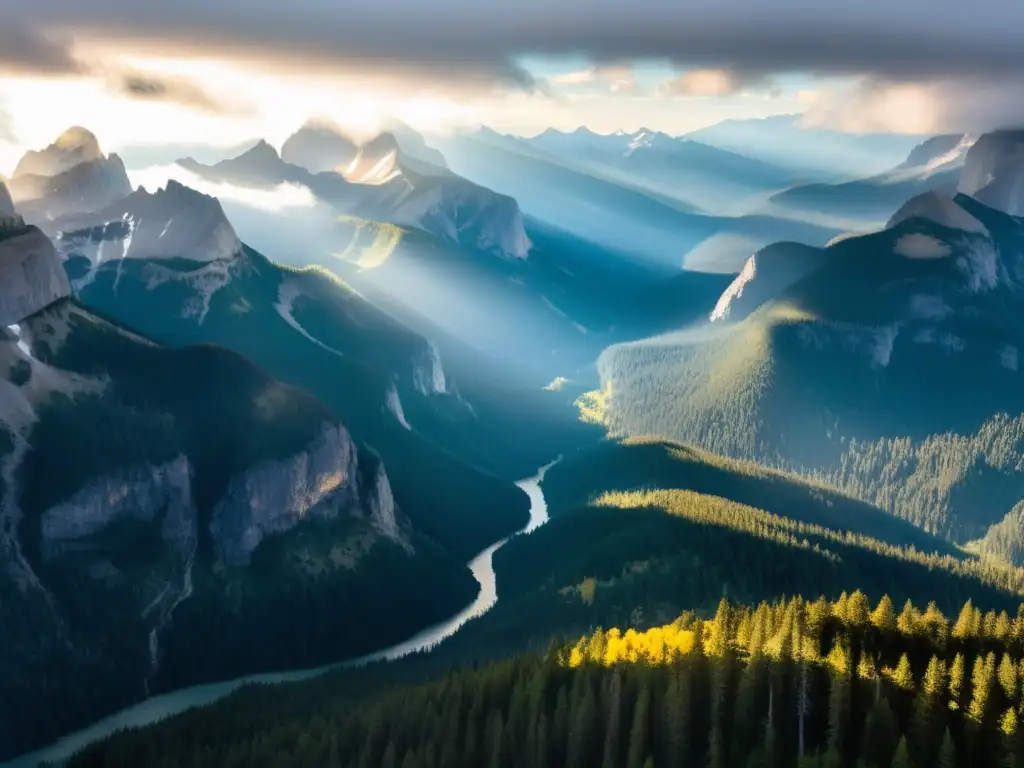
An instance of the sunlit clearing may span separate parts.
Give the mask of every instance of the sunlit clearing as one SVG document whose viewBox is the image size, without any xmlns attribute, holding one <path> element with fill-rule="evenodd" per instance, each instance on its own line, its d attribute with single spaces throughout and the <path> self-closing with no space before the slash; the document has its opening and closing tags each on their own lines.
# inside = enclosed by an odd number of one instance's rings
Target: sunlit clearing
<svg viewBox="0 0 1024 768">
<path fill-rule="evenodd" d="M 608 411 L 611 398 L 611 385 L 608 381 L 602 390 L 594 390 L 580 395 L 575 402 L 579 415 L 579 419 L 585 423 L 603 426 L 609 426 Z"/>
<path fill-rule="evenodd" d="M 567 378 L 558 375 L 554 380 L 544 387 L 545 390 L 550 391 L 561 391 L 568 382 Z"/>
<path fill-rule="evenodd" d="M 682 630 L 677 622 L 639 632 L 631 627 L 625 631 L 615 628 L 606 631 L 598 630 L 591 636 L 581 638 L 559 661 L 564 665 L 575 668 L 587 663 L 608 666 L 624 663 L 642 663 L 658 665 L 671 663 L 677 656 L 689 654 L 694 649 L 695 633 L 691 630 Z"/>
<path fill-rule="evenodd" d="M 266 211 L 280 211 L 295 209 L 311 208 L 316 205 L 316 200 L 309 188 L 297 184 L 283 183 L 271 189 L 255 189 L 208 181 L 178 165 L 157 166 L 130 172 L 131 180 L 136 186 L 140 185 L 151 191 L 165 187 L 168 181 L 172 179 L 199 192 L 226 201 L 232 201 L 250 207 Z"/>
<path fill-rule="evenodd" d="M 358 219 L 344 216 L 339 223 L 352 227 L 352 234 L 344 249 L 333 253 L 333 257 L 355 264 L 363 269 L 374 269 L 384 264 L 400 244 L 402 237 L 402 230 L 395 225 Z"/>
</svg>

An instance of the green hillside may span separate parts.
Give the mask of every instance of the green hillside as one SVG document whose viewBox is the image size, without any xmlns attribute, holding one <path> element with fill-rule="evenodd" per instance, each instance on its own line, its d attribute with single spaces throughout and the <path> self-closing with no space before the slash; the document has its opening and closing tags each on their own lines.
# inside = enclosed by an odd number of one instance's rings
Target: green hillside
<svg viewBox="0 0 1024 768">
<path fill-rule="evenodd" d="M 0 658 L 0 699 L 19 702 L 0 718 L 0 756 L 17 754 L 158 690 L 261 670 L 314 665 L 362 653 L 396 642 L 459 611 L 479 588 L 463 564 L 405 521 L 401 542 L 381 534 L 368 515 L 383 502 L 375 491 L 380 457 L 347 441 L 332 410 L 307 392 L 279 382 L 234 352 L 212 346 L 167 349 L 96 316 L 66 300 L 20 323 L 21 343 L 6 330 L 0 333 L 0 455 L 3 525 L 0 535 L 0 621 L 4 629 L 4 652 Z M 225 563 L 213 522 L 218 504 L 230 493 L 266 494 L 272 515 L 304 489 L 282 462 L 318 446 L 326 433 L 354 452 L 350 466 L 323 466 L 318 480 L 328 507 L 262 539 L 247 565 Z M 247 485 L 231 484 L 249 470 L 257 473 Z M 263 496 L 235 506 L 260 510 Z"/>
<path fill-rule="evenodd" d="M 600 629 L 564 644 L 481 667 L 458 669 L 427 683 L 353 691 L 341 685 L 317 687 L 315 699 L 298 704 L 302 686 L 293 686 L 271 705 L 280 715 L 272 721 L 256 705 L 271 704 L 266 691 L 248 690 L 210 709 L 188 713 L 146 730 L 121 734 L 76 756 L 72 766 L 301 766 L 411 768 L 418 766 L 512 768 L 616 766 L 643 768 L 674 766 L 813 768 L 836 766 L 998 768 L 1024 759 L 1020 728 L 1022 615 L 982 613 L 970 603 L 946 616 L 931 603 L 924 611 L 908 602 L 901 610 L 886 595 L 874 605 L 857 591 L 835 601 L 790 599 L 743 608 L 722 599 L 712 618 L 700 619 L 687 612 L 670 624 L 648 630 Z"/>
<path fill-rule="evenodd" d="M 406 428 L 389 408 L 388 394 L 393 386 L 407 418 L 427 423 L 434 431 L 455 432 L 468 429 L 474 414 L 454 392 L 429 390 L 432 361 L 427 341 L 375 308 L 325 270 L 293 270 L 276 265 L 251 250 L 244 255 L 231 263 L 153 262 L 131 260 L 101 268 L 76 293 L 85 304 L 168 345 L 215 343 L 246 356 L 282 381 L 307 389 L 332 409 L 359 440 L 372 446 L 383 458 L 398 504 L 416 526 L 453 554 L 466 560 L 493 542 L 526 524 L 529 500 L 511 483 L 470 465 L 421 430 Z M 67 267 L 72 279 L 84 276 L 85 260 L 72 258 Z"/>
</svg>

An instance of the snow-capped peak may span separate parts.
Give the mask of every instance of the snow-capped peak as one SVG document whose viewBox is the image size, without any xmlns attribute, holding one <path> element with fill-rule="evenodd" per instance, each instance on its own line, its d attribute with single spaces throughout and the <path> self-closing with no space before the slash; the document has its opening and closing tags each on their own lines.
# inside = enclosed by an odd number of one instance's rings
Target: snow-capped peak
<svg viewBox="0 0 1024 768">
<path fill-rule="evenodd" d="M 382 185 L 402 174 L 399 165 L 400 153 L 398 143 L 391 133 L 383 133 L 361 146 L 358 153 L 342 174 L 349 182 L 371 185 Z"/>
</svg>

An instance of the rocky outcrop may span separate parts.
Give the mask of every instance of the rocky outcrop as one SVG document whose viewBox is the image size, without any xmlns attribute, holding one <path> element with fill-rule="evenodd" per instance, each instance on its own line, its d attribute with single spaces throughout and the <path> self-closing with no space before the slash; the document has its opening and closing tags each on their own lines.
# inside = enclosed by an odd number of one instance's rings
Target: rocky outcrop
<svg viewBox="0 0 1024 768">
<path fill-rule="evenodd" d="M 315 516 L 332 517 L 353 508 L 359 499 L 357 477 L 357 449 L 347 431 L 341 426 L 325 424 L 318 439 L 304 451 L 285 460 L 263 462 L 232 479 L 225 495 L 215 508 L 210 527 L 218 560 L 228 566 L 246 565 L 252 553 L 267 535 L 287 531 L 304 519 Z"/>
<path fill-rule="evenodd" d="M 414 363 L 414 385 L 417 391 L 424 395 L 443 394 L 447 392 L 446 378 L 438 350 L 432 342 L 428 342 L 426 347 Z"/>
<path fill-rule="evenodd" d="M 14 177 L 10 182 L 11 194 L 20 211 L 29 222 L 41 224 L 65 216 L 99 210 L 130 193 L 131 187 L 123 162 L 115 153 L 107 157 L 81 163 L 67 170 L 52 176 L 29 174 Z"/>
<path fill-rule="evenodd" d="M 171 551 L 187 558 L 195 545 L 197 530 L 197 518 L 191 490 L 191 468 L 185 455 L 159 466 L 142 465 L 97 478 L 65 502 L 44 512 L 41 523 L 43 559 L 49 560 L 69 551 L 81 551 L 90 547 L 89 540 L 116 522 L 129 520 L 159 524 L 161 539 Z"/>
<path fill-rule="evenodd" d="M 918 218 L 926 220 L 944 227 L 984 235 L 988 234 L 986 227 L 975 217 L 959 205 L 953 198 L 936 191 L 931 191 L 909 199 L 891 218 L 885 227 L 892 228 L 909 219 Z"/>
<path fill-rule="evenodd" d="M 719 299 L 710 316 L 711 321 L 740 321 L 766 302 L 774 298 L 822 264 L 827 256 L 827 250 L 789 242 L 783 242 L 766 246 L 749 258 L 741 271 Z"/>
<path fill-rule="evenodd" d="M 1024 215 L 1024 130 L 1005 130 L 982 135 L 968 152 L 958 188 L 960 192 L 972 196 L 989 207 L 1018 216 Z"/>
<path fill-rule="evenodd" d="M 304 125 L 284 142 L 281 149 L 281 157 L 285 162 L 303 167 L 314 173 L 329 171 L 342 170 L 348 166 L 356 156 L 358 149 L 354 142 L 333 127 L 325 123 L 309 122 Z"/>
<path fill-rule="evenodd" d="M 11 195 L 4 182 L 0 179 L 0 217 L 14 217 L 16 213 Z"/>
<path fill-rule="evenodd" d="M 180 258 L 203 262 L 233 258 L 241 249 L 241 242 L 217 199 L 170 180 L 164 188 L 151 193 L 142 188 L 95 214 L 65 218 L 54 223 L 59 229 L 54 235 L 61 256 L 82 255 L 96 264 L 110 257 L 123 258 L 158 259 Z"/>
<path fill-rule="evenodd" d="M 20 234 L 0 240 L 0 326 L 7 326 L 18 323 L 53 303 L 70 295 L 70 287 L 67 277 L 52 243 L 40 230 L 34 227 L 27 227 L 19 230 Z"/>
<path fill-rule="evenodd" d="M 343 174 L 348 181 L 359 184 L 378 185 L 383 184 L 400 175 L 402 170 L 399 166 L 400 152 L 398 143 L 394 136 L 388 133 L 382 133 L 370 141 L 360 146 L 357 154 L 348 166 L 343 169 Z"/>
<path fill-rule="evenodd" d="M 29 150 L 19 162 L 14 173 L 14 177 L 31 176 L 53 177 L 66 172 L 80 164 L 105 159 L 96 136 L 86 129 L 76 125 L 66 130 L 51 145 L 40 151 Z"/>
</svg>

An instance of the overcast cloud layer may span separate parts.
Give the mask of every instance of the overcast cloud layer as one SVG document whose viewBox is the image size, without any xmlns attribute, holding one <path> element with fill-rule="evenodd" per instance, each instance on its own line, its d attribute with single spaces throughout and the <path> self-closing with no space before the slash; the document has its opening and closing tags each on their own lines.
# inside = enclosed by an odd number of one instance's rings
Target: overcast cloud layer
<svg viewBox="0 0 1024 768">
<path fill-rule="evenodd" d="M 90 63 L 77 60 L 71 39 L 86 43 L 101 40 L 139 50 L 225 55 L 258 61 L 270 66 L 322 66 L 325 70 L 406 78 L 450 90 L 479 88 L 499 84 L 531 89 L 538 84 L 516 62 L 526 55 L 586 55 L 598 63 L 664 58 L 682 65 L 736 72 L 749 82 L 781 72 L 870 75 L 876 93 L 880 83 L 923 83 L 932 87 L 947 80 L 1016 82 L 1024 79 L 1024 1 L 1011 0 L 769 0 L 520 0 L 516 2 L 481 2 L 477 0 L 290 0 L 177 0 L 171 4 L 129 0 L 15 0 L 19 7 L 7 12 L 0 36 L 0 71 L 53 73 L 79 70 Z M 676 92 L 699 90 L 703 83 L 679 81 Z M 987 102 L 974 105 L 985 113 L 999 105 Z"/>
</svg>

